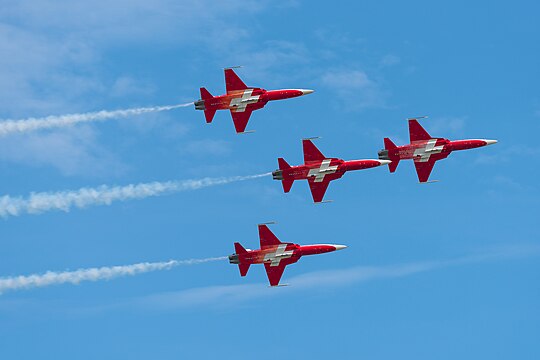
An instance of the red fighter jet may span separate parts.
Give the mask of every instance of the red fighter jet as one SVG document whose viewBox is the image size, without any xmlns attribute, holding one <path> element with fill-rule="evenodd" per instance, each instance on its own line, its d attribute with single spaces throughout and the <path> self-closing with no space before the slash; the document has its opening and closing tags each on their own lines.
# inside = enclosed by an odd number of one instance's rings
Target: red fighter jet
<svg viewBox="0 0 540 360">
<path fill-rule="evenodd" d="M 341 178 L 347 171 L 366 169 L 390 163 L 390 160 L 356 160 L 346 161 L 336 158 L 326 158 L 312 142 L 311 139 L 303 139 L 304 165 L 294 166 L 291 167 L 282 157 L 278 159 L 279 169 L 272 173 L 274 180 L 281 180 L 285 194 L 289 192 L 295 180 L 307 179 L 309 184 L 314 202 L 321 203 L 330 181 Z"/>
<path fill-rule="evenodd" d="M 420 184 L 427 182 L 434 165 L 436 161 L 446 158 L 452 151 L 461 150 L 465 150 L 480 147 L 497 143 L 497 140 L 474 139 L 452 141 L 444 138 L 434 138 L 418 123 L 417 118 L 409 119 L 410 145 L 397 146 L 388 138 L 384 138 L 385 149 L 379 151 L 379 159 L 390 160 L 389 169 L 391 173 L 395 172 L 400 160 L 413 158 Z"/>
<path fill-rule="evenodd" d="M 343 245 L 318 244 L 316 245 L 300 245 L 292 243 L 283 243 L 274 235 L 265 224 L 259 225 L 260 249 L 256 250 L 245 249 L 240 243 L 234 243 L 235 249 L 235 253 L 229 256 L 229 260 L 231 264 L 238 264 L 241 276 L 246 276 L 251 264 L 264 264 L 271 287 L 278 285 L 286 266 L 297 262 L 302 256 L 320 254 L 340 250 L 347 247 Z"/>
<path fill-rule="evenodd" d="M 217 110 L 230 110 L 234 124 L 237 133 L 244 133 L 252 111 L 263 108 L 269 101 L 287 99 L 313 93 L 313 90 L 297 89 L 273 90 L 267 90 L 260 88 L 247 87 L 244 83 L 231 68 L 224 69 L 225 75 L 226 88 L 227 94 L 214 97 L 204 88 L 200 88 L 201 99 L 194 103 L 196 109 L 204 111 L 207 124 L 211 123 Z"/>
</svg>

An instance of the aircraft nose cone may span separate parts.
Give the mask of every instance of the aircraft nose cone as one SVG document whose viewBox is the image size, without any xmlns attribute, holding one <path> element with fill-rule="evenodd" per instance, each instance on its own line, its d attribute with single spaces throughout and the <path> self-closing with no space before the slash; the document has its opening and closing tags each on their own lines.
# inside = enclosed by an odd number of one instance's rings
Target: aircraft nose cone
<svg viewBox="0 0 540 360">
<path fill-rule="evenodd" d="M 314 92 L 314 90 L 306 89 L 300 89 L 298 90 L 302 92 L 302 95 L 305 95 L 310 94 Z"/>
<path fill-rule="evenodd" d="M 378 160 L 381 166 L 382 165 L 386 165 L 391 163 L 393 161 L 389 160 Z"/>
<path fill-rule="evenodd" d="M 488 145 L 494 144 L 498 142 L 497 140 L 483 140 L 487 143 L 485 144 Z"/>
<path fill-rule="evenodd" d="M 332 245 L 334 246 L 336 251 L 339 250 L 341 250 L 347 248 L 347 246 L 343 245 Z"/>
</svg>

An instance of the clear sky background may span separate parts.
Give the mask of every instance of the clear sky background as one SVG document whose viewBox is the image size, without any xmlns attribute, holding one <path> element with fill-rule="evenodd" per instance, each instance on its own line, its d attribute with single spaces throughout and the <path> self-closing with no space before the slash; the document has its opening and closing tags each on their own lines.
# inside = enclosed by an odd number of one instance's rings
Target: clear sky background
<svg viewBox="0 0 540 360">
<path fill-rule="evenodd" d="M 160 113 L 0 138 L 0 194 L 25 197 L 34 192 L 181 179 L 259 174 L 274 170 L 281 155 L 291 164 L 301 164 L 301 137 L 322 136 L 316 143 L 325 155 L 348 159 L 376 157 L 386 135 L 400 145 L 408 141 L 407 116 L 430 115 L 422 123 L 431 134 L 452 139 L 483 138 L 500 140 L 495 146 L 454 153 L 436 165 L 431 177 L 440 183 L 419 186 L 412 162 L 404 160 L 393 175 L 384 167 L 350 173 L 330 185 L 326 197 L 335 203 L 313 206 L 306 182 L 296 182 L 288 195 L 269 177 L 164 196 L 78 209 L 0 219 L 0 275 L 4 277 L 58 270 L 229 255 L 236 240 L 251 248 L 258 247 L 257 223 L 276 220 L 273 230 L 283 242 L 348 244 L 348 250 L 305 258 L 286 269 L 283 279 L 290 287 L 268 288 L 263 266 L 253 266 L 245 279 L 226 260 L 111 280 L 9 292 L 0 295 L 0 359 L 211 359 L 222 358 L 399 359 L 540 359 L 540 311 L 539 168 L 540 92 L 539 5 L 534 1 L 493 2 L 375 1 L 346 2 L 308 1 L 195 1 L 149 0 L 71 2 L 2 0 L 0 7 L 0 119 L 11 119 L 188 102 L 198 99 L 200 85 L 217 95 L 225 91 L 222 67 L 244 65 L 237 73 L 247 84 L 267 88 L 315 88 L 310 96 L 273 103 L 254 113 L 248 127 L 257 133 L 236 136 L 229 113 L 218 112 L 211 126 L 191 107 Z"/>
</svg>

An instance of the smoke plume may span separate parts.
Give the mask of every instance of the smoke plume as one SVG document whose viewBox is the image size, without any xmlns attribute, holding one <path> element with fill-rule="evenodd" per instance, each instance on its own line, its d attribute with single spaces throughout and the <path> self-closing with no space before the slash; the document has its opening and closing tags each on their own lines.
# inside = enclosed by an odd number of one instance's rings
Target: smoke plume
<svg viewBox="0 0 540 360">
<path fill-rule="evenodd" d="M 76 190 L 72 190 L 56 192 L 49 192 L 31 193 L 27 198 L 5 195 L 0 197 L 0 217 L 18 216 L 24 214 L 37 214 L 57 210 L 68 212 L 73 208 L 83 208 L 100 205 L 110 205 L 114 202 L 140 199 L 185 191 L 189 191 L 198 189 L 268 176 L 269 173 L 256 175 L 213 178 L 206 178 L 195 180 L 186 180 L 132 184 L 124 186 L 112 186 L 104 185 L 94 188 L 83 188 Z"/>
<path fill-rule="evenodd" d="M 11 291 L 56 285 L 68 283 L 73 284 L 78 284 L 84 281 L 93 281 L 110 280 L 118 277 L 129 276 L 155 271 L 166 270 L 183 265 L 192 265 L 223 260 L 228 257 L 212 257 L 214 258 L 182 260 L 172 260 L 165 262 L 147 262 L 121 266 L 104 267 L 80 269 L 73 271 L 55 272 L 51 271 L 41 274 L 37 274 L 0 278 L 0 293 L 7 291 Z"/>
<path fill-rule="evenodd" d="M 18 120 L 6 120 L 0 122 L 0 136 L 7 135 L 13 133 L 21 133 L 34 131 L 44 129 L 56 128 L 70 126 L 78 123 L 89 122 L 102 121 L 115 118 L 120 118 L 154 112 L 159 112 L 171 110 L 192 105 L 194 103 L 188 103 L 184 104 L 172 105 L 164 106 L 146 107 L 108 111 L 104 110 L 96 112 L 83 113 L 52 116 L 37 118 L 30 118 Z"/>
</svg>

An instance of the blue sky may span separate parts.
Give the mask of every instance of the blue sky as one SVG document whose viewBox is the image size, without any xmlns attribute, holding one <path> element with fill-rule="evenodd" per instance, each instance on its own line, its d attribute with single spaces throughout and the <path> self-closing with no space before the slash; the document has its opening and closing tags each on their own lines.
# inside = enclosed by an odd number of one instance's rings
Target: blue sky
<svg viewBox="0 0 540 360">
<path fill-rule="evenodd" d="M 336 253 L 304 258 L 286 270 L 283 280 L 291 287 L 268 289 L 263 267 L 253 267 L 245 279 L 226 261 L 182 267 L 112 280 L 7 292 L 0 296 L 0 359 L 214 358 L 254 354 L 260 359 L 291 358 L 461 359 L 537 359 L 540 316 L 538 208 L 539 204 L 537 135 L 540 129 L 538 4 L 532 1 L 476 3 L 461 1 L 443 3 L 427 1 L 343 3 L 333 7 L 322 1 L 115 1 L 71 2 L 3 0 L 0 17 L 0 119 L 11 119 L 181 103 L 197 100 L 200 85 L 217 95 L 224 92 L 223 66 L 245 65 L 237 72 L 247 84 L 268 88 L 309 88 L 317 92 L 301 98 L 272 103 L 253 114 L 248 128 L 257 132 L 246 136 L 236 136 L 229 114 L 219 111 L 212 125 L 205 125 L 203 114 L 189 108 L 0 138 L 0 194 L 27 197 L 30 193 L 183 179 L 260 174 L 276 169 L 278 156 L 293 164 L 301 163 L 301 137 L 322 136 L 316 143 L 325 155 L 348 159 L 376 157 L 386 135 L 401 145 L 408 140 L 406 117 L 429 114 L 423 125 L 433 136 L 499 139 L 495 146 L 455 153 L 437 164 L 431 177 L 440 183 L 419 186 L 412 162 L 403 161 L 394 175 L 382 168 L 350 173 L 331 185 L 326 197 L 335 203 L 313 206 L 306 182 L 297 182 L 287 195 L 271 177 L 101 206 L 0 219 L 0 274 L 4 277 L 70 269 L 229 255 L 236 240 L 251 248 L 258 246 L 256 223 L 277 220 L 272 229 L 281 240 L 300 243 L 344 243 L 350 248 Z"/>
</svg>

